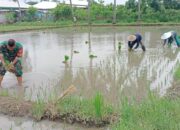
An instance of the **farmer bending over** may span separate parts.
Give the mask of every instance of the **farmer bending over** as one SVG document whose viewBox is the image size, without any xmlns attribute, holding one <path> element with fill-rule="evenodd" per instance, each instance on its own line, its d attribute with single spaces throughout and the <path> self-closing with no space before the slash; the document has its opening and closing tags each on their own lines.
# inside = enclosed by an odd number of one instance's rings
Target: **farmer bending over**
<svg viewBox="0 0 180 130">
<path fill-rule="evenodd" d="M 23 52 L 23 48 L 21 44 L 17 42 L 13 39 L 9 39 L 8 41 L 3 41 L 5 42 L 0 43 L 0 86 L 1 88 L 1 83 L 6 72 L 7 71 L 14 73 L 16 75 L 19 87 L 20 86 L 22 86 L 22 74 L 23 74 L 22 70 L 22 66 L 21 61 Z"/>
<path fill-rule="evenodd" d="M 162 40 L 164 40 L 164 44 L 163 45 L 167 44 L 167 45 L 171 46 L 171 45 L 174 41 L 179 48 L 180 46 L 180 36 L 178 37 L 177 33 L 175 31 L 172 31 L 164 33 L 161 37 Z"/>
<path fill-rule="evenodd" d="M 134 47 L 134 49 L 137 49 L 139 47 L 139 43 L 141 45 L 141 47 L 144 52 L 146 49 L 145 49 L 145 46 L 143 45 L 143 43 L 142 43 L 142 36 L 139 34 L 137 33 L 133 35 L 129 35 L 127 39 L 128 39 L 128 47 L 129 47 L 129 51 L 131 51 L 133 48 Z M 134 46 L 135 46 L 135 47 Z"/>
</svg>

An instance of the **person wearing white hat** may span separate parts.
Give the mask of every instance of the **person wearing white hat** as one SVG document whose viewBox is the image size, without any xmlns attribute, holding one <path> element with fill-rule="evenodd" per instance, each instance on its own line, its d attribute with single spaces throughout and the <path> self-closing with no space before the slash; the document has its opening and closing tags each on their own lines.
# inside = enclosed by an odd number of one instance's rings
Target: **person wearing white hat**
<svg viewBox="0 0 180 130">
<path fill-rule="evenodd" d="M 174 31 L 171 31 L 164 33 L 161 37 L 162 40 L 164 40 L 164 44 L 163 45 L 167 44 L 170 45 L 171 45 L 174 41 L 179 48 L 180 46 L 180 40 L 176 32 Z"/>
<path fill-rule="evenodd" d="M 130 35 L 127 37 L 128 41 L 128 45 L 130 52 L 133 48 L 133 46 L 135 50 L 136 49 L 139 47 L 139 43 L 140 44 L 143 51 L 146 51 L 146 49 L 142 42 L 142 38 L 141 34 L 137 33 L 133 35 Z"/>
</svg>

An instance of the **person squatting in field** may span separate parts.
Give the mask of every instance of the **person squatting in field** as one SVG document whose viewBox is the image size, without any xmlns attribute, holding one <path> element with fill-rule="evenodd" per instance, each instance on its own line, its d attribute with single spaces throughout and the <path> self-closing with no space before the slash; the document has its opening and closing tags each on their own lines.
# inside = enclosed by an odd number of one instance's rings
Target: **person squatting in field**
<svg viewBox="0 0 180 130">
<path fill-rule="evenodd" d="M 1 84 L 4 76 L 7 70 L 8 71 L 14 73 L 16 75 L 19 87 L 20 86 L 22 86 L 22 77 L 23 73 L 22 68 L 22 63 L 21 63 L 23 52 L 23 47 L 21 43 L 17 42 L 13 39 L 9 39 L 8 41 L 1 42 L 0 45 L 0 86 L 1 88 Z"/>
</svg>

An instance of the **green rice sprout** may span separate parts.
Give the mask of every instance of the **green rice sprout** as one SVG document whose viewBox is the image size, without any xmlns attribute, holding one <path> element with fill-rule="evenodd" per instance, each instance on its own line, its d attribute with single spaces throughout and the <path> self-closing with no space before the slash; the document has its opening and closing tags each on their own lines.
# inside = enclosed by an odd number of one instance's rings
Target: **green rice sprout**
<svg viewBox="0 0 180 130">
<path fill-rule="evenodd" d="M 96 117 L 102 117 L 103 113 L 104 103 L 104 99 L 102 95 L 102 93 L 101 95 L 98 91 L 98 94 L 97 92 L 93 100 L 93 101 L 95 112 Z"/>
<path fill-rule="evenodd" d="M 41 99 L 39 98 L 36 103 L 33 104 L 32 111 L 33 117 L 37 120 L 41 120 L 42 116 L 43 117 L 45 110 L 45 102 Z"/>
<path fill-rule="evenodd" d="M 74 50 L 73 52 L 75 53 L 79 53 L 79 51 Z"/>
<path fill-rule="evenodd" d="M 122 44 L 120 41 L 118 44 L 118 50 L 121 50 Z"/>
<path fill-rule="evenodd" d="M 97 58 L 97 56 L 92 54 L 91 55 L 90 53 L 89 58 Z"/>
<path fill-rule="evenodd" d="M 69 57 L 70 56 L 66 55 L 65 54 L 63 63 L 67 63 L 69 59 Z"/>
</svg>

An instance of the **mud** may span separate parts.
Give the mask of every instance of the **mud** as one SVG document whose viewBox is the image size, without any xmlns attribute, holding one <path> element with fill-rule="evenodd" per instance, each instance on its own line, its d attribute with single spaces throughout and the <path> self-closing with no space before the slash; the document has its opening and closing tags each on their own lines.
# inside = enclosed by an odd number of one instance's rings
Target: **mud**
<svg viewBox="0 0 180 130">
<path fill-rule="evenodd" d="M 38 96 L 43 99 L 47 98 L 54 89 L 55 88 L 57 93 L 61 93 L 65 89 L 71 84 L 77 86 L 78 91 L 77 95 L 88 98 L 98 91 L 102 93 L 106 101 L 117 105 L 123 97 L 135 98 L 141 100 L 147 96 L 149 90 L 156 91 L 162 96 L 168 92 L 171 97 L 179 94 L 179 86 L 174 84 L 173 76 L 176 68 L 179 64 L 180 60 L 180 53 L 178 48 L 174 45 L 171 47 L 162 47 L 162 41 L 160 37 L 162 33 L 172 30 L 175 30 L 179 35 L 180 31 L 180 28 L 175 26 L 167 26 L 159 27 L 155 26 L 151 27 L 94 27 L 90 29 L 85 27 L 53 29 L 51 30 L 41 30 L 25 32 L 19 32 L 3 34 L 0 37 L 0 41 L 6 40 L 10 38 L 14 38 L 19 42 L 23 43 L 24 49 L 24 55 L 23 59 L 24 73 L 23 77 L 24 83 L 27 87 L 25 91 L 25 96 L 27 99 L 31 98 L 31 101 L 37 100 Z M 147 50 L 144 54 L 141 49 L 129 53 L 127 49 L 127 35 L 136 33 L 137 32 L 141 33 L 143 37 L 143 42 L 145 45 Z M 11 92 L 17 85 L 16 77 L 14 75 L 7 73 L 2 83 L 3 88 L 7 88 Z M 85 119 L 79 120 L 78 116 L 67 113 L 69 119 L 60 119 L 72 123 L 78 122 L 82 123 Z M 51 116 L 55 114 L 47 111 L 41 119 L 61 120 L 58 119 L 64 115 Z M 6 114 L 11 113 L 11 115 L 21 115 L 18 108 L 13 108 L 13 110 L 9 110 Z M 28 109 L 22 111 L 22 116 L 32 116 Z M 70 58 L 67 64 L 62 63 L 65 55 L 68 55 Z M 3 109 L 5 114 L 7 109 L 9 109 L 9 105 L 4 103 L 5 107 Z M 122 47 L 120 51 L 118 49 L 118 43 L 122 41 Z M 98 58 L 89 58 L 89 55 L 96 55 Z M 21 104 L 16 102 L 12 106 L 16 105 L 26 107 Z M 89 124 L 91 124 L 91 119 L 89 119 Z M 77 120 L 73 118 L 77 116 Z M 175 86 L 170 88 L 173 84 Z"/>
<path fill-rule="evenodd" d="M 176 99 L 180 98 L 180 81 L 175 81 L 172 86 L 173 87 L 170 87 L 167 91 L 166 95 L 168 98 L 176 100 Z"/>
<path fill-rule="evenodd" d="M 38 121 L 47 119 L 53 121 L 61 121 L 71 124 L 77 123 L 83 125 L 81 126 L 96 127 L 103 127 L 116 121 L 117 121 L 117 116 L 115 115 L 113 115 L 101 118 L 94 119 L 92 118 L 83 118 L 76 114 L 76 112 L 70 113 L 64 113 L 62 114 L 56 110 L 56 108 L 53 104 L 49 103 L 46 104 L 44 110 L 45 110 L 41 117 L 36 118 L 36 117 L 37 116 L 32 114 L 32 110 L 34 102 L 21 100 L 22 99 L 18 99 L 11 97 L 6 97 L 0 96 L 0 113 L 7 115 L 18 117 L 27 117 L 32 118 Z"/>
</svg>

